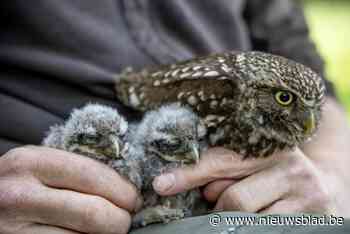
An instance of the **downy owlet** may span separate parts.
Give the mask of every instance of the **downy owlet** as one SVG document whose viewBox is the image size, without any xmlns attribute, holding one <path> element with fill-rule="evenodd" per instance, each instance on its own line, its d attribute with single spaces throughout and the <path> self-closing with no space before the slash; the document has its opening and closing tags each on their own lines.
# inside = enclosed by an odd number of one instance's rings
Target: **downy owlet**
<svg viewBox="0 0 350 234">
<path fill-rule="evenodd" d="M 51 127 L 47 135 L 42 144 L 49 147 L 60 149 L 90 157 L 110 166 L 127 179 L 131 181 L 139 190 L 142 186 L 141 161 L 142 153 L 138 152 L 136 148 L 130 146 L 130 141 L 132 141 L 132 137 L 129 133 L 134 127 L 130 128 L 128 122 L 120 115 L 116 109 L 106 106 L 98 104 L 88 104 L 82 108 L 73 110 L 68 120 L 62 125 L 58 125 Z"/>
<path fill-rule="evenodd" d="M 88 156 L 106 163 L 111 159 L 119 157 L 122 150 L 125 145 L 124 139 L 128 128 L 128 124 L 122 116 L 116 110 L 109 107 L 97 104 L 89 104 L 80 109 L 74 109 L 69 118 L 63 125 L 58 125 L 51 127 L 47 136 L 43 141 L 43 145 L 68 151 Z"/>
<path fill-rule="evenodd" d="M 203 121 L 208 130 L 209 142 L 211 146 L 223 146 L 247 157 L 269 156 L 277 150 L 290 149 L 303 143 L 313 135 L 320 121 L 321 111 L 325 90 L 325 86 L 322 79 L 308 67 L 290 60 L 283 57 L 259 52 L 228 52 L 197 58 L 173 64 L 146 69 L 136 72 L 129 69 L 116 77 L 116 96 L 125 104 L 138 110 L 145 111 L 158 107 L 167 103 L 179 103 L 190 106 L 193 110 Z"/>
<path fill-rule="evenodd" d="M 142 173 L 143 183 L 141 191 L 144 198 L 144 208 L 133 218 L 133 227 L 144 226 L 152 223 L 161 222 L 168 222 L 172 220 L 201 214 L 207 211 L 205 202 L 201 198 L 199 190 L 195 189 L 172 196 L 160 197 L 153 189 L 152 182 L 155 177 L 166 171 L 185 165 L 196 164 L 199 160 L 201 149 L 205 148 L 206 143 L 204 137 L 206 133 L 206 129 L 197 116 L 190 109 L 174 105 L 164 106 L 156 110 L 148 112 L 133 134 L 134 138 L 130 148 L 136 147 L 139 153 L 143 154 L 142 159 Z"/>
</svg>

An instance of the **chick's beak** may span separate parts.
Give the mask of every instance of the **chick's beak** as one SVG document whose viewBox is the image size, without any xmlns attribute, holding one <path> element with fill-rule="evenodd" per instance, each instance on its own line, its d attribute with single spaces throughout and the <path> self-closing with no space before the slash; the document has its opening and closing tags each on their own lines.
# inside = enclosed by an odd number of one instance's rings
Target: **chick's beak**
<svg viewBox="0 0 350 234">
<path fill-rule="evenodd" d="M 197 145 L 193 143 L 192 145 L 191 143 L 191 150 L 187 157 L 188 160 L 193 163 L 197 164 L 199 162 L 200 156 L 199 152 L 198 145 Z"/>
<path fill-rule="evenodd" d="M 304 117 L 303 122 L 304 134 L 306 135 L 310 135 L 314 130 L 316 126 L 315 125 L 315 117 L 313 111 L 306 111 Z"/>
<path fill-rule="evenodd" d="M 120 153 L 120 144 L 119 140 L 117 136 L 110 136 L 110 146 L 107 148 L 109 149 L 108 152 L 106 152 L 110 158 L 118 158 Z"/>
</svg>

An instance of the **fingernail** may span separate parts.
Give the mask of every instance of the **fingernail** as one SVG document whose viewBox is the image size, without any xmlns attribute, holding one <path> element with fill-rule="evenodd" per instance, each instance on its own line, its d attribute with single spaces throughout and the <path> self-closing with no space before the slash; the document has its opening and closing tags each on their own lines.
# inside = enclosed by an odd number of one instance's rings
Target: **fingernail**
<svg viewBox="0 0 350 234">
<path fill-rule="evenodd" d="M 161 192 L 165 192 L 171 188 L 175 183 L 175 178 L 174 174 L 170 173 L 168 174 L 164 174 L 155 178 L 155 179 L 153 182 L 153 187 L 156 191 Z"/>
</svg>

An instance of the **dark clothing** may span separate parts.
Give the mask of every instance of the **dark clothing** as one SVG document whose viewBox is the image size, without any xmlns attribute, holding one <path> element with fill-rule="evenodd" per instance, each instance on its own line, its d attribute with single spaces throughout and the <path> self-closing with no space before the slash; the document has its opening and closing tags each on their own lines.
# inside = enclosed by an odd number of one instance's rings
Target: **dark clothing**
<svg viewBox="0 0 350 234">
<path fill-rule="evenodd" d="M 1 1 L 0 16 L 1 31 L 0 38 L 0 155 L 13 147 L 24 144 L 39 144 L 49 126 L 63 121 L 73 108 L 82 106 L 87 102 L 97 102 L 117 107 L 124 114 L 130 117 L 134 116 L 133 112 L 120 105 L 114 98 L 113 89 L 113 80 L 116 73 L 128 66 L 139 68 L 153 64 L 168 63 L 210 53 L 231 50 L 260 50 L 282 55 L 308 65 L 323 75 L 323 64 L 308 36 L 308 31 L 301 9 L 291 0 L 122 0 L 63 0 L 57 1 L 39 0 L 33 1 L 19 0 Z"/>
</svg>

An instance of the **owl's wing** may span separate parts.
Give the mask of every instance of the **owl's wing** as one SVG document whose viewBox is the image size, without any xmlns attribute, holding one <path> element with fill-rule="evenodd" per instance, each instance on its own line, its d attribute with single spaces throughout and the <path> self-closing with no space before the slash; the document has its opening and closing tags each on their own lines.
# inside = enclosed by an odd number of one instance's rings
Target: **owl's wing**
<svg viewBox="0 0 350 234">
<path fill-rule="evenodd" d="M 151 69 L 145 69 L 139 72 L 126 71 L 119 75 L 116 80 L 116 92 L 118 99 L 126 105 L 141 111 L 145 111 L 156 108 L 163 104 L 180 102 L 182 104 L 191 106 L 194 111 L 201 116 L 216 115 L 222 115 L 223 113 L 230 112 L 232 107 L 234 98 L 237 92 L 237 88 L 239 80 L 234 71 L 235 56 L 230 53 L 214 54 L 210 56 L 188 60 L 171 65 L 167 65 Z"/>
</svg>

